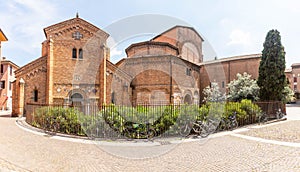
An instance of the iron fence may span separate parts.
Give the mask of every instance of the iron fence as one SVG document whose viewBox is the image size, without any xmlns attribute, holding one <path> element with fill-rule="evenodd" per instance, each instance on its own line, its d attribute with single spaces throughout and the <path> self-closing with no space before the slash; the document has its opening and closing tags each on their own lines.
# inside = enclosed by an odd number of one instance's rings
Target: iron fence
<svg viewBox="0 0 300 172">
<path fill-rule="evenodd" d="M 32 104 L 28 103 L 26 106 L 26 121 L 33 125 L 38 113 L 42 113 L 38 109 L 44 108 L 44 111 L 56 108 L 57 109 L 69 109 L 67 108 L 75 109 L 81 113 L 77 114 L 79 124 L 81 127 L 81 133 L 85 133 L 85 136 L 101 138 L 124 138 L 121 133 L 121 128 L 113 125 L 107 121 L 107 117 L 104 115 L 110 113 L 110 118 L 114 120 L 119 120 L 125 122 L 130 122 L 134 124 L 142 124 L 149 123 L 153 125 L 160 126 L 159 122 L 169 120 L 174 118 L 176 121 L 173 125 L 167 126 L 168 128 L 160 127 L 158 132 L 161 137 L 168 137 L 176 135 L 179 135 L 179 130 L 182 124 L 183 126 L 186 118 L 190 118 L 196 120 L 197 116 L 201 115 L 199 110 L 200 106 L 196 105 L 191 105 L 196 109 L 189 108 L 185 105 L 150 104 L 145 103 L 139 104 L 133 107 L 127 106 L 105 105 L 100 106 L 96 103 L 82 105 L 54 104 Z M 285 104 L 278 102 L 256 102 L 252 105 L 258 105 L 264 113 L 265 112 L 269 117 L 269 118 L 274 117 L 279 107 L 285 114 Z M 256 114 L 254 107 L 249 107 L 249 113 L 243 118 L 238 118 L 239 126 L 256 123 L 259 114 Z M 212 109 L 208 109 L 213 113 L 216 112 Z M 169 115 L 164 120 L 165 115 Z M 59 131 L 60 132 L 66 133 L 66 131 Z M 75 135 L 79 133 L 71 133 Z M 237 104 L 235 106 L 241 106 Z M 68 129 L 64 127 L 64 130 Z M 239 108 L 241 107 L 234 107 Z"/>
<path fill-rule="evenodd" d="M 255 102 L 255 104 L 256 104 L 260 107 L 262 111 L 266 113 L 267 117 L 271 119 L 274 118 L 276 118 L 276 114 L 279 110 L 283 113 L 286 114 L 286 106 L 283 102 L 279 101 L 270 101 L 266 102 Z"/>
</svg>

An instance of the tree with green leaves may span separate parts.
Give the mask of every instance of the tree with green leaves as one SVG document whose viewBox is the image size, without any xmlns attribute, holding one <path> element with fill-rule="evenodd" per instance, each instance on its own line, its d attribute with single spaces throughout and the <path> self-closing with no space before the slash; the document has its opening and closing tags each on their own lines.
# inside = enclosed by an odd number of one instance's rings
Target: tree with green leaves
<svg viewBox="0 0 300 172">
<path fill-rule="evenodd" d="M 294 96 L 294 92 L 288 85 L 284 87 L 284 92 L 283 92 L 285 96 L 283 100 L 284 103 L 291 102 L 295 97 Z"/>
<path fill-rule="evenodd" d="M 259 96 L 261 101 L 283 101 L 285 98 L 284 92 L 284 88 L 286 85 L 286 77 L 284 72 L 285 70 L 285 53 L 284 48 L 281 43 L 281 38 L 280 33 L 276 30 L 270 30 L 267 34 L 265 41 L 263 45 L 264 47 L 259 68 L 259 75 L 257 83 L 260 88 L 260 92 Z"/>
<path fill-rule="evenodd" d="M 242 74 L 239 73 L 235 76 L 237 76 L 237 79 L 234 80 L 229 83 L 227 87 L 228 87 L 229 91 L 228 94 L 227 99 L 231 101 L 240 101 L 244 99 L 255 101 L 259 99 L 259 88 L 255 80 L 250 78 L 252 76 L 245 72 Z"/>
<path fill-rule="evenodd" d="M 206 102 L 215 102 L 224 101 L 226 97 L 224 93 L 223 95 L 221 91 L 220 90 L 220 86 L 219 88 L 218 83 L 214 82 L 212 82 L 210 86 L 207 86 L 207 87 L 203 89 L 204 99 L 203 101 Z"/>
</svg>

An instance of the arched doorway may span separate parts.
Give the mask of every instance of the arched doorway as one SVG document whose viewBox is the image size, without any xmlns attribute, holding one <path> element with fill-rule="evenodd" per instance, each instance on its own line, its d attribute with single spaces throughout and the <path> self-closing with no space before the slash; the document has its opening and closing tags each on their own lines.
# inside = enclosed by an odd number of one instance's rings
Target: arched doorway
<svg viewBox="0 0 300 172">
<path fill-rule="evenodd" d="M 184 104 L 192 104 L 192 99 L 191 95 L 187 94 L 186 94 L 184 98 Z"/>
<path fill-rule="evenodd" d="M 80 93 L 75 93 L 70 96 L 71 104 L 71 105 L 76 106 L 82 106 L 84 98 L 83 97 Z"/>
</svg>

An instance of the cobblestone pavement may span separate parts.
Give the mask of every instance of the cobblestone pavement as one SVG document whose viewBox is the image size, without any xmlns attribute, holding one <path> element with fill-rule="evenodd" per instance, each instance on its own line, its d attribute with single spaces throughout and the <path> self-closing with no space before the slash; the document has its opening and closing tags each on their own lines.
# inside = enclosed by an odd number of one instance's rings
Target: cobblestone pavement
<svg viewBox="0 0 300 172">
<path fill-rule="evenodd" d="M 130 146 L 98 145 L 73 142 L 55 139 L 55 137 L 48 137 L 31 133 L 20 128 L 15 124 L 16 118 L 0 118 L 0 171 L 131 171 L 135 170 L 144 171 L 241 171 L 300 171 L 300 148 L 288 146 L 283 146 L 244 139 L 231 135 L 230 133 L 211 138 L 205 140 L 197 139 L 194 141 L 181 143 L 176 145 L 168 144 L 157 146 Z M 136 154 L 151 154 L 156 151 L 164 151 L 165 153 L 155 157 L 136 159 L 126 158 L 115 155 L 119 153 L 127 157 Z M 260 131 L 264 132 L 266 128 L 250 129 Z M 269 127 L 288 124 L 289 122 L 274 125 Z M 115 154 L 108 153 L 114 151 Z M 296 141 L 292 139 L 289 141 Z"/>
<path fill-rule="evenodd" d="M 281 141 L 289 142 L 300 143 L 300 120 L 296 120 L 294 121 L 287 121 L 281 122 L 278 124 L 266 127 L 253 129 L 246 132 L 239 133 L 245 135 L 267 139 Z"/>
</svg>

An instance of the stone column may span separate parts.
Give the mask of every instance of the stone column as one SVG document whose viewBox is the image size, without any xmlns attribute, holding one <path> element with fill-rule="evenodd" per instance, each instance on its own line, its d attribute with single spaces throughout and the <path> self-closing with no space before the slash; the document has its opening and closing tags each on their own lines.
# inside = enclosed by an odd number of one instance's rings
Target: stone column
<svg viewBox="0 0 300 172">
<path fill-rule="evenodd" d="M 100 62 L 100 77 L 99 77 L 100 79 L 99 84 L 100 82 L 99 93 L 99 105 L 102 105 L 107 103 L 107 86 L 106 81 L 107 83 L 107 77 L 106 73 L 107 69 L 106 68 L 107 66 L 106 61 L 109 57 L 109 48 L 104 44 L 101 46 L 103 53 L 101 56 L 104 58 L 100 57 L 101 61 Z"/>
<path fill-rule="evenodd" d="M 20 117 L 24 115 L 24 110 L 25 94 L 24 90 L 25 86 L 25 82 L 22 77 L 19 82 L 19 108 L 18 112 L 19 116 Z"/>
<path fill-rule="evenodd" d="M 64 98 L 64 108 L 66 108 L 70 106 L 70 102 L 69 97 L 68 98 Z"/>
<path fill-rule="evenodd" d="M 54 61 L 53 63 L 54 58 L 53 49 L 53 41 L 50 37 L 49 44 L 48 54 L 47 61 L 47 87 L 46 92 L 47 90 L 46 97 L 46 103 L 48 104 L 52 104 L 53 102 L 53 65 Z"/>
</svg>

